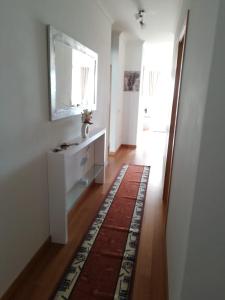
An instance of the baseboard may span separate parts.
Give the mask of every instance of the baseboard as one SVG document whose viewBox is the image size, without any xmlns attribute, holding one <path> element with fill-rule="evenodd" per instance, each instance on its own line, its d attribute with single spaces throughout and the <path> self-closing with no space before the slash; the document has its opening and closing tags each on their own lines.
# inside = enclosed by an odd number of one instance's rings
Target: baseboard
<svg viewBox="0 0 225 300">
<path fill-rule="evenodd" d="M 115 152 L 109 152 L 109 156 L 115 156 L 120 150 L 122 146 L 121 144 Z"/>
<path fill-rule="evenodd" d="M 125 148 L 132 149 L 136 149 L 136 145 L 126 144 L 122 144 L 121 146 Z"/>
<path fill-rule="evenodd" d="M 132 149 L 136 149 L 137 146 L 136 145 L 128 144 L 121 144 L 115 152 L 109 152 L 109 156 L 114 156 L 118 154 L 118 153 L 121 149 L 122 148 Z"/>
<path fill-rule="evenodd" d="M 32 258 L 28 264 L 27 264 L 23 270 L 14 281 L 10 286 L 3 296 L 2 296 L 1 300 L 10 300 L 14 299 L 14 294 L 20 287 L 22 282 L 24 282 L 25 278 L 30 276 L 29 275 L 31 270 L 34 269 L 35 266 L 40 259 L 40 257 L 42 257 L 44 252 L 49 248 L 51 241 L 49 236 L 48 238 L 43 244 Z"/>
</svg>

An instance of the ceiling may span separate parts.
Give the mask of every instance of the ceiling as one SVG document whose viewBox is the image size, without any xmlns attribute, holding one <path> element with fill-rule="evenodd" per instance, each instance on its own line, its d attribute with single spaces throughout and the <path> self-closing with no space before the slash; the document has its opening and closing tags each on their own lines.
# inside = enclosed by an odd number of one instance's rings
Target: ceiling
<svg viewBox="0 0 225 300">
<path fill-rule="evenodd" d="M 180 5 L 183 0 L 98 0 L 98 2 L 112 19 L 113 21 L 113 29 L 127 32 L 130 37 L 134 38 L 138 38 L 145 41 L 156 42 L 161 42 L 170 41 L 173 39 L 173 35 L 175 31 L 178 14 L 180 10 Z M 144 20 L 146 24 L 143 29 L 141 28 L 135 17 L 138 9 L 145 9 L 146 13 L 145 12 Z"/>
</svg>

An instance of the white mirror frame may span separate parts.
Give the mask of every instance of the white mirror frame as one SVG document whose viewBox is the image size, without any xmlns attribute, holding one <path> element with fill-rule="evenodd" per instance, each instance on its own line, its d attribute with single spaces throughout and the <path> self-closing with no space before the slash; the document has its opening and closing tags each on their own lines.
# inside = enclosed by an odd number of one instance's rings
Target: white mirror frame
<svg viewBox="0 0 225 300">
<path fill-rule="evenodd" d="M 48 65 L 49 80 L 50 114 L 50 120 L 52 121 L 72 116 L 79 115 L 85 107 L 81 107 L 77 106 L 77 107 L 72 106 L 62 110 L 57 111 L 56 106 L 56 68 L 55 41 L 60 42 L 89 56 L 95 60 L 94 93 L 94 102 L 91 110 L 96 110 L 97 98 L 97 90 L 98 54 L 80 43 L 67 35 L 57 30 L 53 26 L 49 25 L 47 26 L 48 38 Z"/>
</svg>

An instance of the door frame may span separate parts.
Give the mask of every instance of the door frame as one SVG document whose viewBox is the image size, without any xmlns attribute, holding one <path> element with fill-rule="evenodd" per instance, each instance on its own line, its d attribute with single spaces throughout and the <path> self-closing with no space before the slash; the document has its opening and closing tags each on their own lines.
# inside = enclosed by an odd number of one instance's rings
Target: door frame
<svg viewBox="0 0 225 300">
<path fill-rule="evenodd" d="M 107 144 L 108 156 L 110 153 L 110 145 L 111 129 L 111 108 L 112 94 L 111 96 L 112 90 L 112 64 L 110 64 L 110 84 L 109 88 L 110 92 L 109 105 L 109 111 L 108 126 L 108 146 Z"/>
<path fill-rule="evenodd" d="M 177 50 L 177 60 L 175 80 L 173 100 L 172 107 L 170 127 L 169 133 L 167 153 L 166 165 L 164 181 L 163 200 L 164 205 L 166 212 L 166 221 L 167 221 L 169 202 L 171 187 L 172 176 L 175 144 L 177 127 L 177 123 L 179 111 L 179 107 L 181 87 L 183 71 L 183 69 L 185 54 L 187 39 L 189 21 L 190 11 L 188 10 L 186 19 L 179 38 Z"/>
</svg>

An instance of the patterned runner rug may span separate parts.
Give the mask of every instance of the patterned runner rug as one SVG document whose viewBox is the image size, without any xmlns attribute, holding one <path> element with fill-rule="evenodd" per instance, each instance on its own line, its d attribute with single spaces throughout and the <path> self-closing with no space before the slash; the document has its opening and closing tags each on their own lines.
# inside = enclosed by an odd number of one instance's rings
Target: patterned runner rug
<svg viewBox="0 0 225 300">
<path fill-rule="evenodd" d="M 59 286 L 54 298 L 56 300 L 62 299 L 91 300 L 107 300 L 112 299 L 125 300 L 129 299 L 138 245 L 145 199 L 150 168 L 146 166 L 128 165 L 124 165 L 121 169 L 102 205 L 94 221 L 90 227 L 81 245 L 76 253 Z"/>
</svg>

